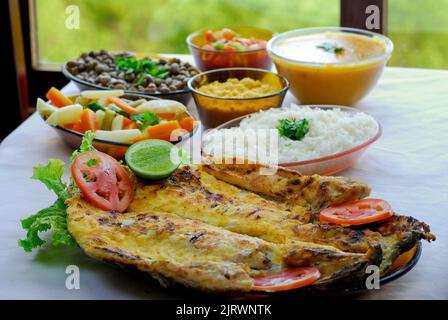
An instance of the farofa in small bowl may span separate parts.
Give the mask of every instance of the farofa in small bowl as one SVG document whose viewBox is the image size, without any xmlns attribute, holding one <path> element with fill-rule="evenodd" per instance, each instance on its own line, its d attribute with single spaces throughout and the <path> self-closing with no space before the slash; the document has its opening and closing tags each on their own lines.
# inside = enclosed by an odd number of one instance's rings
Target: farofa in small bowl
<svg viewBox="0 0 448 320">
<path fill-rule="evenodd" d="M 249 68 L 229 68 L 215 70 L 202 73 L 190 79 L 188 86 L 191 91 L 197 107 L 203 125 L 207 128 L 213 128 L 223 123 L 244 115 L 271 108 L 277 108 L 281 106 L 286 93 L 289 87 L 288 81 L 283 77 L 275 73 L 266 70 Z M 251 80 L 244 80 L 247 78 Z"/>
<path fill-rule="evenodd" d="M 198 88 L 198 91 L 202 92 L 206 94 L 226 98 L 254 98 L 267 95 L 272 94 L 282 89 L 279 83 L 264 83 L 259 80 L 256 80 L 249 77 L 246 77 L 241 79 L 235 78 L 230 78 L 223 82 L 215 81 L 211 83 L 203 85 Z"/>
</svg>

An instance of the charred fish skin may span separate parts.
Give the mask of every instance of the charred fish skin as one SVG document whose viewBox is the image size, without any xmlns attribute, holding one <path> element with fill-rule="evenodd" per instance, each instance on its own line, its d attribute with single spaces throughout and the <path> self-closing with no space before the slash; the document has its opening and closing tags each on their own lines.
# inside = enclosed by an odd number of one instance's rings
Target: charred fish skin
<svg viewBox="0 0 448 320">
<path fill-rule="evenodd" d="M 275 243 L 282 243 L 292 240 L 330 245 L 339 249 L 354 253 L 365 253 L 377 242 L 380 235 L 373 232 L 361 232 L 335 226 L 323 226 L 316 224 L 302 223 L 311 212 L 306 208 L 298 209 L 293 211 L 278 202 L 265 199 L 252 192 L 243 190 L 218 179 L 197 167 L 185 166 L 177 170 L 166 180 L 158 184 L 142 185 L 137 188 L 134 200 L 129 209 L 136 212 L 143 212 L 148 210 L 165 211 L 189 218 L 201 220 L 207 223 L 235 232 L 261 238 L 267 241 Z"/>
<path fill-rule="evenodd" d="M 69 230 L 83 250 L 91 257 L 123 266 L 131 266 L 149 274 L 160 281 L 162 285 L 173 282 L 200 290 L 220 292 L 231 291 L 249 291 L 253 283 L 252 277 L 280 272 L 286 268 L 307 264 L 319 269 L 325 281 L 330 282 L 335 277 L 350 277 L 362 265 L 367 261 L 365 255 L 340 252 L 333 248 L 311 243 L 302 243 L 295 241 L 287 245 L 278 245 L 264 241 L 261 239 L 234 233 L 199 221 L 181 217 L 174 214 L 158 212 L 136 213 L 123 213 L 107 212 L 95 208 L 77 196 L 68 200 L 68 224 Z"/>
<path fill-rule="evenodd" d="M 327 233 L 323 235 L 312 228 L 308 228 L 306 223 L 298 233 L 297 228 L 300 220 L 293 217 L 278 204 L 223 182 L 197 169 L 188 166 L 180 168 L 167 179 L 159 185 L 152 184 L 148 185 L 142 184 L 136 191 L 134 200 L 130 207 L 130 211 L 141 212 L 156 210 L 163 210 L 187 218 L 200 220 L 206 223 L 238 233 L 261 238 L 266 241 L 277 244 L 284 244 L 282 248 L 290 248 L 284 255 L 286 263 L 296 267 L 304 263 L 293 263 L 294 260 L 305 261 L 300 255 L 306 256 L 308 262 L 320 269 L 325 278 L 330 276 L 328 265 L 328 256 L 333 256 L 334 269 L 344 269 L 347 277 L 356 269 L 354 265 L 365 264 L 364 254 L 371 248 L 366 238 L 350 236 L 350 232 L 356 235 L 360 232 L 347 230 L 336 227 L 326 227 Z M 356 252 L 345 253 L 337 249 L 336 243 L 345 243 L 344 248 L 355 243 L 355 237 L 359 247 L 363 243 L 364 247 Z M 242 192 L 247 193 L 243 200 L 237 197 Z M 314 240 L 322 236 L 321 244 Z M 309 261 L 311 252 L 313 256 L 313 261 Z M 346 267 L 347 264 L 354 264 L 351 268 Z M 352 262 L 347 260 L 353 258 Z"/>
<path fill-rule="evenodd" d="M 260 170 L 268 168 L 267 166 L 260 164 L 238 164 L 235 159 L 231 164 L 222 164 L 208 163 L 203 165 L 204 170 L 217 178 L 226 182 L 242 188 L 283 202 L 305 206 L 310 206 L 315 213 L 327 207 L 365 198 L 370 194 L 370 188 L 364 183 L 351 179 L 343 177 L 334 177 L 330 176 L 326 177 L 316 175 L 308 176 L 304 176 L 297 172 L 279 167 L 275 167 L 275 173 L 268 175 L 260 174 Z"/>
<path fill-rule="evenodd" d="M 253 283 L 252 277 L 262 275 L 268 272 L 279 272 L 283 267 L 282 258 L 276 246 L 260 239 L 233 233 L 226 230 L 205 224 L 199 221 L 183 218 L 176 215 L 158 212 L 144 213 L 129 213 L 117 214 L 99 210 L 77 197 L 68 200 L 68 224 L 69 230 L 83 250 L 89 255 L 97 259 L 136 267 L 140 270 L 171 279 L 179 283 L 202 290 L 223 291 L 249 291 Z"/>
<path fill-rule="evenodd" d="M 381 234 L 381 243 L 384 256 L 380 266 L 380 271 L 382 275 L 388 274 L 391 270 L 392 265 L 397 257 L 416 246 L 420 240 L 425 240 L 429 242 L 437 240 L 436 239 L 435 235 L 431 233 L 430 228 L 427 224 L 412 217 L 398 215 L 396 214 L 387 221 L 378 223 L 371 227 L 374 230 Z"/>
</svg>

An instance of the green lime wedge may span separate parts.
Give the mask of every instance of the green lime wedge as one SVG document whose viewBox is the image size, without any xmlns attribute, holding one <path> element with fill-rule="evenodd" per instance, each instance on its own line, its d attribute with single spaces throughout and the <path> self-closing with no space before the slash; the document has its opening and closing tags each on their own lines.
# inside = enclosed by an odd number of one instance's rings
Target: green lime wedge
<svg viewBox="0 0 448 320">
<path fill-rule="evenodd" d="M 181 150 L 167 141 L 151 139 L 153 140 L 145 140 L 132 145 L 127 151 L 125 155 L 125 159 L 127 164 L 136 175 L 143 178 L 154 180 L 166 178 L 174 171 L 175 171 L 182 161 Z"/>
</svg>

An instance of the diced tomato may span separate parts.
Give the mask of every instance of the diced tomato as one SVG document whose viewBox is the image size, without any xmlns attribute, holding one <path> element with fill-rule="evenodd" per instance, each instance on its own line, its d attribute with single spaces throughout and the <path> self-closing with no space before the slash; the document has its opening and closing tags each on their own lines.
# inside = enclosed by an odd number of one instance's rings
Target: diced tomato
<svg viewBox="0 0 448 320">
<path fill-rule="evenodd" d="M 204 44 L 202 47 L 203 49 L 208 50 L 215 50 L 214 46 L 210 44 Z"/>
<path fill-rule="evenodd" d="M 340 205 L 327 208 L 320 212 L 320 220 L 326 222 L 344 225 L 362 225 L 387 219 L 393 216 L 393 211 L 389 203 L 381 199 L 362 199 L 364 200 L 353 201 Z"/>
<path fill-rule="evenodd" d="M 81 133 L 85 133 L 86 131 L 90 130 L 94 132 L 99 129 L 99 127 L 95 112 L 90 109 L 84 109 L 81 115 Z"/>
<path fill-rule="evenodd" d="M 71 100 L 54 87 L 53 87 L 46 93 L 46 98 L 50 100 L 54 106 L 58 107 L 62 107 L 74 104 Z"/>
<path fill-rule="evenodd" d="M 318 269 L 310 267 L 303 268 L 296 268 L 288 269 L 280 273 L 270 275 L 263 277 L 254 278 L 255 283 L 251 290 L 255 291 L 265 291 L 270 292 L 285 291 L 295 289 L 309 285 L 317 281 L 320 277 L 320 273 Z"/>
<path fill-rule="evenodd" d="M 71 169 L 71 173 L 74 180 L 81 192 L 84 198 L 90 203 L 100 209 L 105 210 L 112 210 L 120 212 L 124 212 L 128 207 L 132 200 L 134 195 L 133 185 L 128 173 L 115 159 L 108 155 L 97 151 L 90 151 L 79 155 L 73 162 Z"/>
<path fill-rule="evenodd" d="M 204 37 L 205 41 L 207 42 L 211 42 L 213 38 L 212 34 L 213 36 L 213 34 L 212 30 L 209 30 L 205 32 Z"/>
</svg>

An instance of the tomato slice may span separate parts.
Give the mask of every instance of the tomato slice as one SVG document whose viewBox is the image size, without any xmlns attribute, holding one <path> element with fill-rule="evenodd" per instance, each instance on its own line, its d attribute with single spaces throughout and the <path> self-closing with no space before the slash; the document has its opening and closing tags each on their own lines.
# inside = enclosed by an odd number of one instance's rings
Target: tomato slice
<svg viewBox="0 0 448 320">
<path fill-rule="evenodd" d="M 74 180 L 86 200 L 93 205 L 103 210 L 112 210 L 122 212 L 126 210 L 133 198 L 134 192 L 132 183 L 128 173 L 115 159 L 108 155 L 97 151 L 92 151 L 80 154 L 73 162 L 71 169 L 71 173 Z"/>
<path fill-rule="evenodd" d="M 295 289 L 309 285 L 317 281 L 320 277 L 320 273 L 318 269 L 311 267 L 304 267 L 302 268 L 292 268 L 287 270 L 280 273 L 269 275 L 264 277 L 260 277 L 254 278 L 255 283 L 251 290 L 255 291 L 265 291 L 272 292 L 285 291 Z"/>
<path fill-rule="evenodd" d="M 359 225 L 366 224 L 387 219 L 393 216 L 393 211 L 389 203 L 381 199 L 362 199 L 364 200 L 353 201 L 337 206 L 330 207 L 325 209 L 320 212 L 320 220 L 326 222 L 344 225 Z"/>
</svg>

